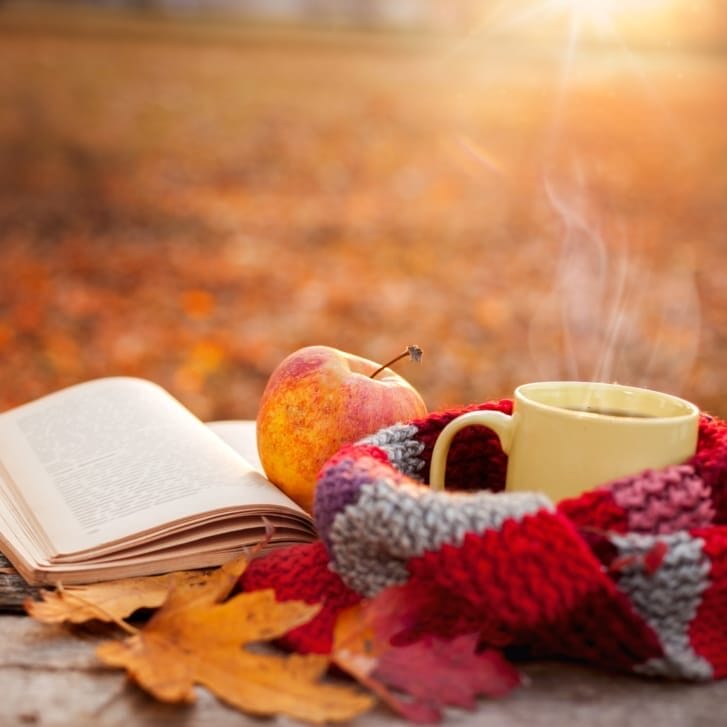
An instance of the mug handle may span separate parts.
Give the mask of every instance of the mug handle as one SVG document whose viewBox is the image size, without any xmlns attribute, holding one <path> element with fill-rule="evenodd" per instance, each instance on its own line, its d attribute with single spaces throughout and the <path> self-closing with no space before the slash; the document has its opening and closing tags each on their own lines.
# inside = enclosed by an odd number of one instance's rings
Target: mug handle
<svg viewBox="0 0 727 727">
<path fill-rule="evenodd" d="M 509 454 L 513 433 L 513 417 L 502 412 L 477 410 L 463 414 L 449 422 L 441 431 L 435 443 L 432 454 L 430 466 L 430 489 L 435 490 L 443 490 L 445 485 L 445 474 L 447 458 L 451 443 L 454 437 L 460 430 L 473 425 L 479 425 L 489 427 L 498 437 L 504 453 Z"/>
</svg>

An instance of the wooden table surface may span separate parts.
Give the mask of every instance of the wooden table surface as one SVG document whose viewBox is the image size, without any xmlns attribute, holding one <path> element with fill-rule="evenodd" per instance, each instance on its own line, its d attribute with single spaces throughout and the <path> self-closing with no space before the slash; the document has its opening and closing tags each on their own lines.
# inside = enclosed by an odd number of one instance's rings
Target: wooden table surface
<svg viewBox="0 0 727 727">
<path fill-rule="evenodd" d="M 4 610 L 0 616 L 0 685 L 0 725 L 146 726 L 159 725 L 258 727 L 262 724 L 293 725 L 294 721 L 281 717 L 263 722 L 226 707 L 202 688 L 198 692 L 198 701 L 190 707 L 157 703 L 125 679 L 123 673 L 102 666 L 94 657 L 95 646 L 105 635 L 86 628 L 74 629 L 43 625 L 21 614 L 21 604 L 29 591 L 4 561 L 0 565 L 0 595 Z M 529 683 L 500 700 L 481 700 L 476 712 L 448 711 L 444 725 L 503 727 L 617 727 L 724 727 L 727 723 L 727 681 L 700 685 L 663 682 L 616 674 L 564 663 L 540 662 L 521 666 Z M 381 707 L 353 722 L 356 727 L 407 724 Z"/>
</svg>

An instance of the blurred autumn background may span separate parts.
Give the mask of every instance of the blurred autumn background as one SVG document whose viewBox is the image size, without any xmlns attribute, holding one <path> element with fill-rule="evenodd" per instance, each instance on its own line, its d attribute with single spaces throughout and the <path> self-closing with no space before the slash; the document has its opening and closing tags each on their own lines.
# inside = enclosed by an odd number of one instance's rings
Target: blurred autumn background
<svg viewBox="0 0 727 727">
<path fill-rule="evenodd" d="M 727 271 L 727 10 L 721 0 L 508 0 L 264 0 L 37 3 L 0 1 L 0 410 L 91 377 L 121 374 L 145 376 L 166 387 L 203 419 L 252 418 L 269 373 L 285 355 L 302 345 L 322 342 L 383 362 L 414 342 L 425 350 L 422 363 L 396 366 L 420 390 L 431 409 L 509 395 L 517 382 L 556 377 L 605 379 L 657 387 L 691 398 L 707 411 L 727 417 Z"/>
</svg>

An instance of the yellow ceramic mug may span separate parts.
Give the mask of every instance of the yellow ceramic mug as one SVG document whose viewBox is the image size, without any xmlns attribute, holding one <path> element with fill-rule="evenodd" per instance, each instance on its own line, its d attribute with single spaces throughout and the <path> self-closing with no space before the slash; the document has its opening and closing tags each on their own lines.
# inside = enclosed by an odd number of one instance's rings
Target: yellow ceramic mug
<svg viewBox="0 0 727 727">
<path fill-rule="evenodd" d="M 435 444 L 430 471 L 430 486 L 434 489 L 443 489 L 447 455 L 454 435 L 463 428 L 474 425 L 483 425 L 490 428 L 498 435 L 503 449 L 508 455 L 506 489 L 512 491 L 542 491 L 555 501 L 574 496 L 610 480 L 649 469 L 682 463 L 696 452 L 699 411 L 694 404 L 671 395 L 647 389 L 612 384 L 584 382 L 541 382 L 526 384 L 515 389 L 513 416 L 491 411 L 475 411 L 461 415 L 444 427 Z"/>
</svg>

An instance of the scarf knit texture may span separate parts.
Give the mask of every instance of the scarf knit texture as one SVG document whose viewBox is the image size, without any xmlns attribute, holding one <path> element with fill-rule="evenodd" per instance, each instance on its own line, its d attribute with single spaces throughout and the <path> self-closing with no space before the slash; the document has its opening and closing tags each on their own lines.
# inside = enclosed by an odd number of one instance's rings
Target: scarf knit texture
<svg viewBox="0 0 727 727">
<path fill-rule="evenodd" d="M 273 588 L 279 601 L 295 599 L 323 605 L 316 618 L 286 635 L 285 644 L 301 653 L 330 653 L 337 613 L 388 586 L 406 584 L 424 597 L 410 639 L 431 635 L 448 638 L 477 631 L 482 644 L 539 657 L 560 657 L 592 663 L 606 668 L 684 680 L 703 681 L 727 677 L 727 422 L 702 414 L 696 455 L 681 465 L 641 472 L 606 484 L 555 505 L 543 493 L 503 493 L 507 460 L 493 432 L 479 425 L 462 430 L 453 440 L 447 464 L 447 491 L 434 492 L 426 485 L 434 442 L 445 425 L 463 412 L 482 408 L 512 414 L 511 399 L 429 414 L 424 418 L 386 428 L 342 449 L 323 466 L 316 486 L 314 512 L 319 541 L 282 548 L 252 562 L 241 579 L 244 590 Z"/>
</svg>

